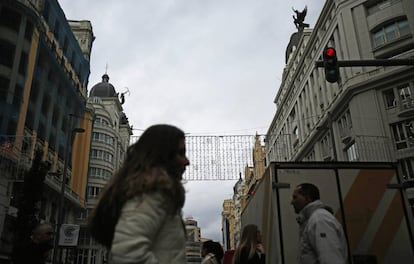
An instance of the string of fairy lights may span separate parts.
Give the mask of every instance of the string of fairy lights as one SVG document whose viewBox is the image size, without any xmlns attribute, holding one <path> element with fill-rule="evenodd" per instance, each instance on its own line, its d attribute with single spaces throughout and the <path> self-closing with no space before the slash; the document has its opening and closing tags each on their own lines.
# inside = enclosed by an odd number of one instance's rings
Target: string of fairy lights
<svg viewBox="0 0 414 264">
<path fill-rule="evenodd" d="M 264 135 L 213 135 L 199 136 L 187 135 L 186 140 L 187 156 L 190 160 L 190 164 L 187 168 L 183 178 L 188 181 L 213 180 L 235 180 L 239 179 L 240 175 L 244 175 L 246 166 L 253 167 L 253 149 L 257 139 L 264 146 Z M 139 136 L 134 136 L 130 139 L 132 143 L 138 140 Z"/>
</svg>

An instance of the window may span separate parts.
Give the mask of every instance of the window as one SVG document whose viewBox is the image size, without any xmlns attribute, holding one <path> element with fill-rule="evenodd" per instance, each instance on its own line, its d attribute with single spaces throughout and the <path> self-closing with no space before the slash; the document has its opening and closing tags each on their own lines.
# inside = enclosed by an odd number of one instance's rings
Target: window
<svg viewBox="0 0 414 264">
<path fill-rule="evenodd" d="M 331 146 L 330 141 L 330 134 L 328 134 L 324 136 L 320 142 L 321 146 L 322 155 L 324 158 L 332 155 L 330 150 Z"/>
<path fill-rule="evenodd" d="M 357 161 L 358 159 L 358 153 L 357 148 L 355 143 L 351 144 L 346 150 L 346 154 L 347 154 L 348 161 Z"/>
<path fill-rule="evenodd" d="M 400 86 L 397 88 L 399 96 L 399 98 L 403 107 L 406 108 L 411 108 L 414 102 L 413 101 L 411 88 L 410 88 L 409 84 L 405 84 L 405 85 Z"/>
<path fill-rule="evenodd" d="M 84 210 L 83 210 L 79 213 L 79 217 L 77 218 L 82 219 L 88 219 L 91 211 L 91 209 L 86 209 Z"/>
<path fill-rule="evenodd" d="M 43 115 L 46 116 L 48 115 L 49 107 L 50 109 L 51 97 L 47 94 L 45 94 L 42 102 L 41 110 Z"/>
<path fill-rule="evenodd" d="M 20 59 L 19 68 L 18 70 L 21 75 L 25 76 L 27 71 L 28 59 L 28 54 L 26 52 L 22 52 L 21 55 Z"/>
<path fill-rule="evenodd" d="M 13 10 L 8 8 L 3 5 L 1 9 L 0 16 L 0 26 L 4 26 L 17 32 L 19 31 L 20 23 L 21 19 L 21 15 L 17 12 Z"/>
<path fill-rule="evenodd" d="M 23 97 L 24 89 L 22 85 L 16 84 L 13 99 L 13 103 L 14 105 L 19 107 L 20 105 L 23 101 Z"/>
<path fill-rule="evenodd" d="M 0 64 L 6 66 L 10 68 L 12 68 L 15 50 L 15 46 L 12 44 L 8 42 L 2 41 L 0 41 Z"/>
<path fill-rule="evenodd" d="M 102 117 L 98 117 L 95 119 L 95 123 L 96 125 L 107 126 L 109 127 L 110 126 L 109 121 Z"/>
<path fill-rule="evenodd" d="M 93 141 L 101 142 L 111 145 L 115 144 L 114 143 L 114 138 L 108 135 L 102 133 L 98 133 L 94 132 L 92 136 Z"/>
<path fill-rule="evenodd" d="M 6 102 L 7 100 L 8 93 L 9 83 L 10 80 L 8 78 L 0 77 L 0 102 Z"/>
<path fill-rule="evenodd" d="M 90 167 L 89 170 L 89 175 L 92 177 L 99 178 L 108 179 L 110 178 L 112 174 L 111 171 L 105 169 L 93 167 Z"/>
<path fill-rule="evenodd" d="M 7 133 L 8 135 L 12 135 L 16 134 L 17 127 L 17 123 L 16 120 L 12 119 L 9 119 L 7 126 Z"/>
<path fill-rule="evenodd" d="M 77 262 L 75 263 L 82 264 L 87 264 L 88 262 L 88 254 L 89 250 L 88 249 L 84 249 L 80 248 L 77 251 Z"/>
<path fill-rule="evenodd" d="M 348 129 L 352 128 L 352 122 L 350 112 L 348 109 L 339 119 L 337 122 L 338 122 L 338 125 L 341 131 L 346 130 L 350 130 Z"/>
<path fill-rule="evenodd" d="M 292 110 L 289 116 L 290 116 L 290 121 L 294 121 L 296 117 L 295 109 L 292 109 Z"/>
<path fill-rule="evenodd" d="M 396 98 L 393 89 L 389 89 L 383 92 L 383 96 L 385 101 L 386 108 L 388 109 L 396 107 Z"/>
<path fill-rule="evenodd" d="M 315 151 L 313 150 L 306 156 L 305 160 L 309 161 L 313 161 L 317 160 L 315 158 Z"/>
<path fill-rule="evenodd" d="M 110 153 L 105 151 L 94 149 L 92 149 L 91 156 L 91 158 L 102 160 L 110 162 L 112 162 L 113 158 L 113 155 Z"/>
<path fill-rule="evenodd" d="M 410 179 L 414 179 L 414 158 L 406 158 L 408 159 L 403 159 L 399 161 L 399 163 L 401 167 L 402 173 L 402 177 L 406 180 Z"/>
<path fill-rule="evenodd" d="M 25 39 L 30 41 L 32 37 L 34 28 L 33 24 L 28 20 L 26 23 L 25 38 Z"/>
<path fill-rule="evenodd" d="M 299 131 L 298 127 L 296 127 L 293 129 L 293 133 L 295 137 L 295 139 L 298 139 L 299 137 Z"/>
<path fill-rule="evenodd" d="M 89 245 L 90 243 L 90 236 L 88 230 L 89 229 L 84 228 L 80 228 L 79 235 L 79 239 L 78 241 L 79 245 Z"/>
<path fill-rule="evenodd" d="M 409 147 L 414 146 L 414 123 L 413 125 L 414 120 L 403 122 L 392 124 L 391 126 L 396 148 L 397 150 L 402 149 L 408 148 Z"/>
<path fill-rule="evenodd" d="M 401 101 L 407 100 L 407 99 L 411 98 L 411 90 L 408 84 L 404 85 L 403 85 L 399 87 L 398 86 L 398 91 L 400 98 Z"/>
<path fill-rule="evenodd" d="M 88 186 L 88 198 L 95 198 L 99 195 L 101 188 L 97 187 L 90 186 L 89 188 Z"/>
<path fill-rule="evenodd" d="M 372 33 L 373 43 L 375 48 L 379 47 L 385 44 L 393 41 L 397 39 L 410 34 L 410 31 L 408 23 L 406 19 L 400 21 L 394 22 L 386 25 L 378 29 Z"/>
<path fill-rule="evenodd" d="M 407 137 L 409 146 L 414 146 L 414 121 L 410 121 L 412 122 L 406 122 L 405 124 L 405 128 L 407 133 Z"/>
</svg>

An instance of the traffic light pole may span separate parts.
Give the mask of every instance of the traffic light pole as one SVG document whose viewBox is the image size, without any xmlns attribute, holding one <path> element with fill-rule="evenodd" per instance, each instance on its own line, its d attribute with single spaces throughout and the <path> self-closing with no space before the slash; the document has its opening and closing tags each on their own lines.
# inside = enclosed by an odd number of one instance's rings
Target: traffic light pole
<svg viewBox="0 0 414 264">
<path fill-rule="evenodd" d="M 414 59 L 373 59 L 371 60 L 338 60 L 337 63 L 338 67 L 348 67 L 367 66 L 401 66 L 414 65 Z M 324 62 L 322 61 L 316 61 L 315 64 L 316 67 L 324 67 Z"/>
</svg>

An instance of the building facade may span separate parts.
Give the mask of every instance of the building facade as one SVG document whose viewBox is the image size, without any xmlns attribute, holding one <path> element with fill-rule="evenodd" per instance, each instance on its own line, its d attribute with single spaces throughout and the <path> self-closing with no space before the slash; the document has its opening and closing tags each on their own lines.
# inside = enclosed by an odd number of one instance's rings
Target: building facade
<svg viewBox="0 0 414 264">
<path fill-rule="evenodd" d="M 255 194 L 256 185 L 262 178 L 265 172 L 266 166 L 266 162 L 265 147 L 262 143 L 263 137 L 256 134 L 254 144 L 252 150 L 252 156 L 253 166 L 246 166 L 244 172 L 244 180 L 240 172 L 239 179 L 233 187 L 233 195 L 232 199 L 227 199 L 223 201 L 222 220 L 222 229 L 224 250 L 228 250 L 234 249 L 237 247 L 241 237 L 241 233 L 243 224 L 241 218 L 243 211 L 251 196 Z"/>
<path fill-rule="evenodd" d="M 370 67 L 340 67 L 340 80 L 336 83 L 329 83 L 325 80 L 324 69 L 315 67 L 315 62 L 322 59 L 321 55 L 326 47 L 334 47 L 340 60 L 406 59 L 414 57 L 414 2 L 409 0 L 334 0 L 326 2 L 313 29 L 303 29 L 293 34 L 286 53 L 286 65 L 284 69 L 282 82 L 274 100 L 277 107 L 277 111 L 267 132 L 266 145 L 266 156 L 269 161 L 322 161 L 327 160 L 350 161 L 374 161 L 397 162 L 402 176 L 406 179 L 414 179 L 414 66 Z"/>
<path fill-rule="evenodd" d="M 226 251 L 234 248 L 234 237 L 235 223 L 234 204 L 233 199 L 227 199 L 223 201 L 222 220 L 223 249 Z"/>
<path fill-rule="evenodd" d="M 202 245 L 200 227 L 198 227 L 198 222 L 191 217 L 184 218 L 184 222 L 186 230 L 187 237 L 186 238 L 186 249 L 187 263 L 201 263 L 201 243 Z"/>
<path fill-rule="evenodd" d="M 239 240 L 240 242 L 241 230 L 241 217 L 242 211 L 245 205 L 246 199 L 246 185 L 241 176 L 240 174 L 240 177 L 233 187 L 233 203 L 234 223 L 233 236 L 232 234 L 233 240 L 231 245 L 231 249 L 235 249 L 237 247 Z"/>
<path fill-rule="evenodd" d="M 88 107 L 95 113 L 94 117 L 90 157 L 88 174 L 87 197 L 86 210 L 80 213 L 77 223 L 81 226 L 76 257 L 77 264 L 97 264 L 106 263 L 107 259 L 107 251 L 104 247 L 97 243 L 90 237 L 87 226 L 87 220 L 89 216 L 96 204 L 99 194 L 110 178 L 120 167 L 125 157 L 132 133 L 132 129 L 122 107 L 124 101 L 119 93 L 116 92 L 115 88 L 109 81 L 109 76 L 105 73 L 102 77 L 102 82 L 96 84 L 91 88 L 88 100 Z"/>
<path fill-rule="evenodd" d="M 0 155 L 0 261 L 7 262 L 12 248 L 15 224 L 18 211 L 18 198 L 21 197 L 24 176 L 31 166 L 36 152 L 42 150 L 42 160 L 48 162 L 50 167 L 45 179 L 43 191 L 36 209 L 36 217 L 38 221 L 57 223 L 62 185 L 65 190 L 63 223 L 73 222 L 76 214 L 83 209 L 85 202 L 86 179 L 88 166 L 90 139 L 93 113 L 86 108 L 87 88 L 90 71 L 89 56 L 94 38 L 90 21 L 84 21 L 80 23 L 88 29 L 84 31 L 84 37 L 88 43 L 81 48 L 57 0 L 5 0 L 0 2 Z M 77 167 L 76 173 L 71 169 Z"/>
</svg>

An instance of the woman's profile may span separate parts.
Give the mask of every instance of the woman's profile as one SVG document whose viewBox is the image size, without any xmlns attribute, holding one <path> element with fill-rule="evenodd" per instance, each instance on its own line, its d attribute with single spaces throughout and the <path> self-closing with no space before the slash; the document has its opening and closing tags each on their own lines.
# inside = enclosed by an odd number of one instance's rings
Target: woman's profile
<svg viewBox="0 0 414 264">
<path fill-rule="evenodd" d="M 145 130 L 137 142 L 129 147 L 124 161 L 121 167 L 110 180 L 101 194 L 99 201 L 94 211 L 89 224 L 91 234 L 95 240 L 107 247 L 110 252 L 109 257 L 111 263 L 186 263 L 185 236 L 185 229 L 182 218 L 181 211 L 185 201 L 185 192 L 182 182 L 182 176 L 189 161 L 186 156 L 185 139 L 184 132 L 174 126 L 161 124 L 152 126 Z"/>
</svg>

